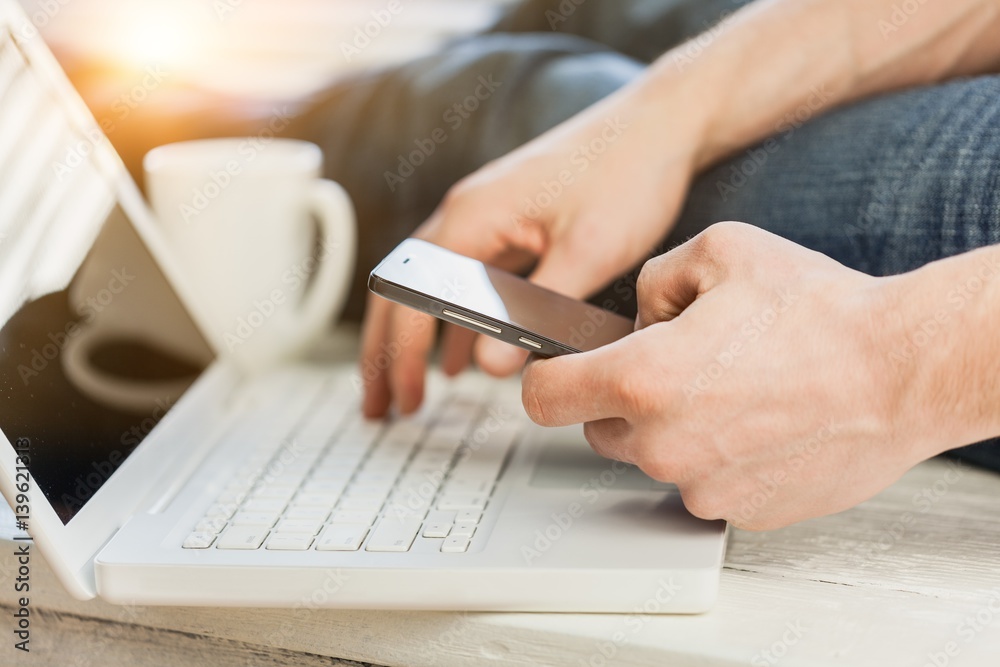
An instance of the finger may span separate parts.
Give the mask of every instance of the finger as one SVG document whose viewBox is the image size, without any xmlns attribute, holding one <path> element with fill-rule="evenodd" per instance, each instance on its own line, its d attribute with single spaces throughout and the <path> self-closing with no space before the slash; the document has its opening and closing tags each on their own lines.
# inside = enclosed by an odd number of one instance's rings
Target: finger
<svg viewBox="0 0 1000 667">
<path fill-rule="evenodd" d="M 637 284 L 637 295 L 638 313 L 636 328 L 641 329 L 655 323 L 674 319 L 699 297 L 720 281 L 726 272 L 726 258 L 720 250 L 720 243 L 715 240 L 719 235 L 709 229 L 694 238 L 664 254 L 647 261 L 640 272 Z"/>
<path fill-rule="evenodd" d="M 370 398 L 366 398 L 366 414 L 382 416 L 394 400 L 401 414 L 409 414 L 416 410 L 422 402 L 429 355 L 434 345 L 436 326 L 431 316 L 392 304 L 385 312 L 382 334 L 378 335 L 374 331 L 370 336 L 371 340 L 379 339 L 369 351 L 369 356 L 375 358 L 385 354 L 378 346 L 388 347 L 388 367 L 371 386 Z M 472 257 L 483 257 L 494 249 L 476 239 L 491 238 L 489 234 L 469 234 L 476 225 L 463 225 L 447 224 L 447 218 L 453 217 L 451 210 L 443 203 L 413 235 Z M 450 326 L 445 329 L 445 336 L 442 360 L 443 370 L 450 375 L 456 374 L 467 366 L 475 339 L 473 332 L 461 333 L 459 328 Z"/>
<path fill-rule="evenodd" d="M 521 370 L 527 360 L 529 352 L 499 340 L 485 336 L 480 336 L 475 345 L 475 357 L 478 365 L 485 372 L 496 377 L 507 377 Z"/>
<path fill-rule="evenodd" d="M 584 424 L 584 435 L 596 453 L 606 458 L 634 464 L 637 460 L 631 444 L 631 437 L 633 433 L 633 426 L 623 418 L 609 418 Z"/>
<path fill-rule="evenodd" d="M 472 358 L 473 348 L 479 337 L 475 332 L 461 327 L 447 323 L 443 325 L 441 360 L 442 370 L 449 376 L 457 375 L 467 368 Z"/>
<path fill-rule="evenodd" d="M 536 221 L 524 220 L 510 211 L 507 202 L 485 199 L 480 196 L 464 196 L 459 186 L 457 196 L 450 193 L 431 217 L 418 231 L 416 236 L 463 254 L 516 272 L 531 265 L 544 251 L 547 245 L 546 233 L 543 226 Z"/>
<path fill-rule="evenodd" d="M 423 401 L 425 376 L 427 371 L 428 357 L 433 346 L 436 331 L 435 320 L 429 315 L 404 307 L 392 305 L 389 320 L 388 339 L 381 353 L 388 357 L 389 363 L 388 379 L 392 398 L 400 412 L 405 415 L 414 412 Z"/>
<path fill-rule="evenodd" d="M 362 348 L 359 369 L 364 389 L 363 404 L 363 412 L 366 417 L 372 419 L 383 417 L 389 409 L 391 396 L 386 366 L 381 368 L 377 358 L 380 346 L 388 336 L 390 302 L 369 294 L 365 311 L 362 339 Z"/>
<path fill-rule="evenodd" d="M 570 245 L 566 243 L 552 245 L 542 257 L 529 278 L 534 283 L 573 298 L 583 299 L 604 285 L 611 278 L 606 278 L 603 271 L 591 261 L 592 252 L 585 256 L 573 251 Z"/>
<path fill-rule="evenodd" d="M 590 352 L 565 355 L 548 359 L 532 358 L 525 368 L 522 378 L 522 402 L 529 417 L 541 426 L 563 426 L 623 416 L 617 390 L 619 385 L 619 350 L 623 348 L 624 339 Z"/>
</svg>

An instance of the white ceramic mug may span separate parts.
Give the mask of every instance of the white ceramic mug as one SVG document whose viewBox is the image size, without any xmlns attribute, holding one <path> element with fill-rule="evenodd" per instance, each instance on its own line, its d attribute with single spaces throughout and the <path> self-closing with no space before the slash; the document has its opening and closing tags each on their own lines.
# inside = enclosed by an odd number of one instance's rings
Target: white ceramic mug
<svg viewBox="0 0 1000 667">
<path fill-rule="evenodd" d="M 227 138 L 183 142 L 161 146 L 149 152 L 144 159 L 147 192 L 167 242 L 188 276 L 214 339 L 244 368 L 254 370 L 299 355 L 324 332 L 344 305 L 350 286 L 356 254 L 356 222 L 349 196 L 338 184 L 321 178 L 322 153 L 315 144 L 291 139 Z"/>
</svg>

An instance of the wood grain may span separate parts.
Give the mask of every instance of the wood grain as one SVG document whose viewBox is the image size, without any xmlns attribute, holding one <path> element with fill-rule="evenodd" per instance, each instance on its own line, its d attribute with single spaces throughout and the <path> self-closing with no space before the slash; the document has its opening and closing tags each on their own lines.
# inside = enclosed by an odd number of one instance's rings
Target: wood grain
<svg viewBox="0 0 1000 667">
<path fill-rule="evenodd" d="M 710 613 L 694 616 L 487 614 L 307 610 L 122 607 L 99 601 L 81 602 L 69 598 L 38 557 L 32 562 L 33 610 L 48 617 L 32 631 L 40 651 L 53 650 L 52 659 L 37 664 L 60 664 L 66 646 L 82 651 L 109 643 L 98 634 L 80 628 L 121 627 L 122 650 L 107 665 L 189 665 L 188 647 L 196 646 L 216 657 L 202 664 L 228 664 L 226 655 L 263 655 L 276 664 L 337 664 L 288 661 L 289 654 L 302 659 L 342 658 L 384 665 L 633 665 L 655 667 L 666 665 L 924 665 L 953 641 L 959 654 L 947 658 L 949 667 L 996 666 L 1000 648 L 1000 517 L 1000 475 L 963 467 L 955 483 L 954 464 L 937 459 L 919 466 L 881 495 L 847 512 L 767 533 L 732 532 L 718 605 Z M 0 563 L 0 604 L 13 605 L 11 551 L 5 548 Z M 991 622 L 977 632 L 966 624 L 978 614 Z M 0 647 L 0 662 L 14 653 L 9 645 Z M 919 500 L 929 488 L 933 502 Z M 775 649 L 771 662 L 762 652 Z"/>
<path fill-rule="evenodd" d="M 371 667 L 365 664 L 306 653 L 265 647 L 258 644 L 212 638 L 199 634 L 158 629 L 101 619 L 87 618 L 61 612 L 42 610 L 33 614 L 31 652 L 18 656 L 17 665 L 59 665 L 63 667 L 89 667 L 151 665 L 210 665 L 214 667 L 260 667 L 280 664 L 285 667 Z M 0 605 L 0 614 L 7 618 L 14 609 Z"/>
</svg>

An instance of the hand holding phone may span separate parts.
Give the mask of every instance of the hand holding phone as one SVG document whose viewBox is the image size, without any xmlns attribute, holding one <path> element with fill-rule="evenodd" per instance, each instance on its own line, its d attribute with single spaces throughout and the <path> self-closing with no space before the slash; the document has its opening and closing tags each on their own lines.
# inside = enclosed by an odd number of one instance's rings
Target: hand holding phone
<svg viewBox="0 0 1000 667">
<path fill-rule="evenodd" d="M 368 285 L 372 292 L 390 300 L 477 332 L 493 337 L 545 357 L 589 351 L 620 339 L 635 329 L 632 321 L 615 313 L 557 293 L 537 285 L 521 277 L 418 239 L 406 239 L 371 272 Z"/>
</svg>

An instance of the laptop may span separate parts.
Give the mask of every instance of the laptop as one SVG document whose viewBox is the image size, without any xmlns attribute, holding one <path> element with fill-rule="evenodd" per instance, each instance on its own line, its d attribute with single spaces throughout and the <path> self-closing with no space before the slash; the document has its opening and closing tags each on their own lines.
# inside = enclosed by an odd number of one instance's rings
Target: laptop
<svg viewBox="0 0 1000 667">
<path fill-rule="evenodd" d="M 716 598 L 727 533 L 725 522 L 700 520 L 687 513 L 675 486 L 656 482 L 634 467 L 594 455 L 578 427 L 545 430 L 530 423 L 521 408 L 519 384 L 469 373 L 452 380 L 432 373 L 426 406 L 414 416 L 370 423 L 361 418 L 357 363 L 289 363 L 249 376 L 227 358 L 225 343 L 211 340 L 182 267 L 175 265 L 142 198 L 114 150 L 15 1 L 0 0 L 0 471 L 0 489 L 38 549 L 72 596 L 129 604 L 576 612 L 703 612 Z"/>
</svg>

